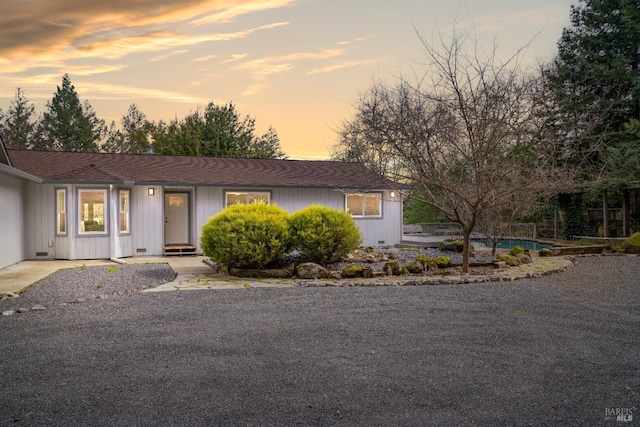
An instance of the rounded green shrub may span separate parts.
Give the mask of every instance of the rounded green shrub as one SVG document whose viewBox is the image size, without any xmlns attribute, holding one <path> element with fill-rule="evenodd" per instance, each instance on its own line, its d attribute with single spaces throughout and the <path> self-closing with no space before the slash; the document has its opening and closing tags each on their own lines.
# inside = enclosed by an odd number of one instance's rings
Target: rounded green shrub
<svg viewBox="0 0 640 427">
<path fill-rule="evenodd" d="M 554 256 L 554 254 L 555 254 L 553 250 L 548 248 L 544 248 L 540 250 L 539 249 L 538 255 L 541 257 L 545 257 Z"/>
<path fill-rule="evenodd" d="M 519 245 L 515 245 L 509 252 L 509 254 L 513 256 L 516 256 L 520 254 L 524 254 L 525 253 L 525 249 L 521 246 Z"/>
<path fill-rule="evenodd" d="M 439 256 L 435 258 L 435 262 L 439 268 L 445 268 L 450 267 L 454 264 L 452 264 L 452 260 L 450 257 L 446 256 Z"/>
<path fill-rule="evenodd" d="M 416 260 L 407 263 L 402 266 L 403 270 L 405 270 L 409 273 L 420 274 L 418 273 L 423 273 L 425 270 L 424 264 Z"/>
<path fill-rule="evenodd" d="M 311 205 L 292 214 L 290 218 L 290 222 L 295 244 L 307 261 L 313 262 L 323 265 L 338 261 L 344 256 L 358 248 L 362 241 L 362 237 L 360 231 L 352 217 L 346 212 L 319 205 Z"/>
<path fill-rule="evenodd" d="M 236 204 L 226 208 L 218 214 L 210 218 L 203 227 L 200 241 L 204 254 L 213 260 L 231 267 L 240 268 L 264 268 L 274 263 L 283 257 L 291 248 L 292 238 L 287 211 L 274 205 L 270 205 L 262 202 L 247 204 Z"/>
<path fill-rule="evenodd" d="M 387 274 L 392 273 L 389 275 L 398 275 L 402 274 L 402 268 L 398 260 L 391 260 L 386 262 L 383 266 L 383 271 L 387 273 Z"/>
<path fill-rule="evenodd" d="M 362 277 L 364 268 L 361 266 L 355 264 L 352 264 L 345 266 L 342 271 L 342 277 L 345 278 L 353 278 Z"/>
<path fill-rule="evenodd" d="M 500 262 L 504 262 L 509 266 L 517 266 L 521 264 L 522 262 L 515 256 L 505 253 L 500 253 L 495 259 L 495 260 Z"/>
<path fill-rule="evenodd" d="M 640 232 L 637 232 L 633 234 L 626 240 L 625 248 L 626 247 L 625 251 L 628 253 L 636 254 L 640 254 Z"/>
<path fill-rule="evenodd" d="M 415 261 L 417 261 L 423 264 L 423 266 L 428 264 L 432 262 L 433 260 L 433 258 L 429 257 L 430 256 L 423 254 L 419 254 L 415 259 Z"/>
<path fill-rule="evenodd" d="M 416 257 L 415 261 L 419 262 L 423 265 L 424 269 L 424 270 L 433 271 L 437 270 L 438 268 L 436 261 L 432 258 L 424 254 L 421 254 Z"/>
</svg>

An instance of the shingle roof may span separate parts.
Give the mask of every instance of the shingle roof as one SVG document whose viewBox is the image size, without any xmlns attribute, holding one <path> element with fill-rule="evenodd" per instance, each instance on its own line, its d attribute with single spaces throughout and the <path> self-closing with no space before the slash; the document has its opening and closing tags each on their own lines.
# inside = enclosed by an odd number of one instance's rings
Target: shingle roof
<svg viewBox="0 0 640 427">
<path fill-rule="evenodd" d="M 238 186 L 289 186 L 376 189 L 388 187 L 377 175 L 360 164 L 328 161 L 316 161 L 173 156 L 142 154 L 120 154 L 19 150 L 7 150 L 14 167 L 38 177 L 45 182 L 117 183 L 126 182 L 153 184 L 176 184 Z"/>
</svg>

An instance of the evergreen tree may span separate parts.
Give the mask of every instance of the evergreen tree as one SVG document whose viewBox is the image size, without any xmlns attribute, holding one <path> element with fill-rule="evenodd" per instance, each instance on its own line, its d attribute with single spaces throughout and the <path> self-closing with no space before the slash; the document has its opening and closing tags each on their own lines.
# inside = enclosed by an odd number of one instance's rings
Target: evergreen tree
<svg viewBox="0 0 640 427">
<path fill-rule="evenodd" d="M 122 117 L 121 122 L 122 130 L 115 129 L 115 123 L 112 123 L 108 132 L 107 142 L 102 147 L 103 151 L 114 153 L 126 153 L 133 154 L 142 153 L 147 150 L 148 141 L 147 136 L 150 134 L 152 125 L 146 118 L 146 115 L 140 111 L 136 104 L 131 104 L 126 115 Z"/>
<path fill-rule="evenodd" d="M 8 148 L 25 149 L 31 148 L 33 144 L 33 139 L 36 125 L 33 117 L 35 113 L 35 109 L 34 105 L 29 103 L 27 98 L 21 88 L 17 88 L 15 98 L 11 103 L 3 122 L 3 135 L 5 144 Z"/>
<path fill-rule="evenodd" d="M 41 140 L 39 144 L 42 148 L 60 151 L 71 151 L 98 152 L 99 144 L 106 130 L 104 121 L 98 118 L 87 100 L 82 104 L 76 91 L 70 80 L 69 75 L 65 74 L 62 81 L 62 86 L 59 86 L 51 101 L 47 103 L 47 110 L 44 114 L 40 123 Z"/>
<path fill-rule="evenodd" d="M 232 103 L 220 106 L 210 102 L 202 113 L 198 111 L 189 114 L 182 120 L 173 119 L 168 125 L 162 122 L 152 126 L 153 144 L 154 152 L 161 154 L 219 157 L 268 158 L 284 158 L 285 156 L 279 144 L 279 139 L 275 130 L 271 127 L 268 132 L 259 137 L 254 136 L 255 120 L 248 116 L 241 119 Z"/>
<path fill-rule="evenodd" d="M 101 151 L 108 153 L 121 153 L 125 144 L 124 139 L 124 135 L 116 126 L 116 122 L 112 120 L 106 133 L 107 134 L 107 138 L 105 142 L 101 147 Z"/>
<path fill-rule="evenodd" d="M 254 140 L 251 150 L 251 158 L 257 158 L 268 159 L 273 158 L 282 159 L 286 158 L 286 154 L 282 150 L 279 142 L 279 138 L 274 128 L 269 126 L 269 130 L 265 134 Z"/>
<path fill-rule="evenodd" d="M 543 71 L 546 83 L 547 111 L 547 125 L 560 140 L 558 145 L 559 155 L 567 160 L 568 165 L 576 169 L 579 178 L 586 181 L 598 181 L 616 185 L 620 183 L 620 171 L 628 161 L 638 164 L 640 160 L 620 153 L 635 153 L 639 139 L 626 129 L 631 120 L 640 118 L 640 77 L 638 65 L 640 61 L 640 3 L 636 0 L 580 0 L 579 4 L 571 7 L 571 26 L 564 29 L 558 44 L 558 54 L 552 64 Z"/>
<path fill-rule="evenodd" d="M 255 120 L 247 116 L 241 120 L 232 102 L 227 105 L 220 106 L 210 102 L 207 106 L 204 113 L 203 146 L 203 155 L 218 157 L 250 157 L 254 134 Z"/>
</svg>

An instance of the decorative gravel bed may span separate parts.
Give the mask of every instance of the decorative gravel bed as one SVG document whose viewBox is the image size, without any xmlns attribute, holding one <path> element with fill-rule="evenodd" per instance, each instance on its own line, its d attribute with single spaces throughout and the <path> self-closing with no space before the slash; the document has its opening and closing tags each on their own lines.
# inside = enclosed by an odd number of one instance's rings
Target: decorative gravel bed
<svg viewBox="0 0 640 427">
<path fill-rule="evenodd" d="M 130 264 L 128 265 L 98 266 L 71 268 L 60 270 L 28 287 L 18 298 L 7 298 L 0 301 L 0 309 L 3 313 L 8 310 L 16 311 L 22 309 L 30 310 L 36 306 L 48 307 L 52 304 L 72 304 L 95 300 L 102 300 L 131 295 L 143 289 L 151 288 L 175 279 L 175 271 L 167 264 Z"/>
</svg>

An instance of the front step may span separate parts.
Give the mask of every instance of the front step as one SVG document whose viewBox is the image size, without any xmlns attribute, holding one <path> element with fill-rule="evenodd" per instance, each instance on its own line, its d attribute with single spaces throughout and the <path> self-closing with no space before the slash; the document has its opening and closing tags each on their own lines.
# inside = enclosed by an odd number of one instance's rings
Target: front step
<svg viewBox="0 0 640 427">
<path fill-rule="evenodd" d="M 193 245 L 187 244 L 169 244 L 164 246 L 164 256 L 170 256 L 197 255 L 197 247 Z"/>
</svg>

